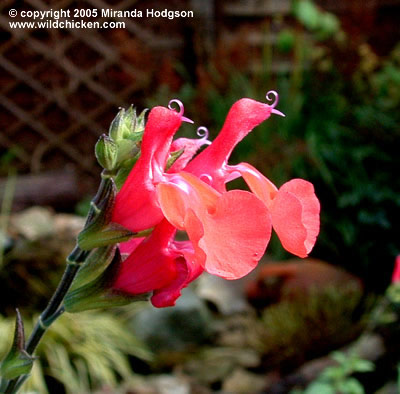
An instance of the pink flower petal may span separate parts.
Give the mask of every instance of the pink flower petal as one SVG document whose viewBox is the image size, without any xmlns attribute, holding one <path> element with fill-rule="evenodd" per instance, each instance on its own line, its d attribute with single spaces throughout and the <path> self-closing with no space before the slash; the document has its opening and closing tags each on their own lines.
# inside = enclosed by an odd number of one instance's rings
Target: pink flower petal
<svg viewBox="0 0 400 394">
<path fill-rule="evenodd" d="M 229 166 L 230 171 L 239 172 L 249 187 L 252 192 L 265 203 L 268 208 L 270 208 L 273 200 L 275 197 L 278 191 L 277 187 L 267 178 L 254 167 L 247 163 L 241 163 L 234 166 Z"/>
<path fill-rule="evenodd" d="M 316 238 L 319 232 L 319 222 L 320 204 L 314 192 L 314 188 L 312 184 L 302 179 L 294 179 L 282 185 L 273 201 L 271 211 L 272 223 L 273 227 L 282 243 L 283 247 L 290 252 L 300 257 L 306 257 L 312 249 L 316 241 Z"/>
<path fill-rule="evenodd" d="M 173 164 L 168 171 L 170 173 L 175 173 L 179 172 L 185 168 L 188 163 L 202 146 L 210 143 L 206 138 L 194 139 L 184 138 L 180 138 L 173 141 L 170 151 L 174 152 L 178 151 L 182 149 L 184 150 L 180 157 Z"/>
<path fill-rule="evenodd" d="M 269 117 L 273 108 L 267 104 L 263 103 L 247 98 L 243 98 L 235 103 L 231 108 L 228 114 L 224 124 L 219 134 L 212 144 L 208 147 L 190 162 L 184 170 L 198 176 L 206 174 L 212 177 L 212 186 L 221 192 L 225 191 L 225 180 L 226 174 L 224 167 L 231 153 L 236 145 L 255 127 L 261 123 Z"/>
<path fill-rule="evenodd" d="M 237 279 L 247 274 L 255 267 L 265 251 L 271 235 L 271 222 L 269 213 L 264 203 L 251 193 L 238 190 L 230 191 L 219 195 L 209 186 L 189 174 L 181 173 L 182 178 L 179 183 L 175 178 L 175 184 L 169 183 L 159 184 L 158 189 L 159 202 L 165 216 L 172 224 L 178 228 L 186 230 L 194 248 L 197 261 L 210 273 L 228 279 Z M 185 187 L 176 185 L 186 183 Z M 178 202 L 176 207 L 173 201 Z"/>
<path fill-rule="evenodd" d="M 198 247 L 202 249 L 206 255 L 205 270 L 210 273 L 228 279 L 237 279 L 244 276 L 254 269 L 264 253 L 271 236 L 271 224 L 269 214 L 265 206 L 257 197 L 246 191 L 234 190 L 223 194 L 218 201 L 213 214 L 204 214 L 201 218 L 204 230 L 204 236 L 198 241 Z M 193 230 L 189 227 L 187 230 L 190 237 Z"/>
<path fill-rule="evenodd" d="M 278 190 L 274 184 L 257 170 L 246 162 L 235 166 L 229 166 L 230 171 L 240 173 L 253 193 L 263 201 L 271 212 L 272 224 L 284 248 L 290 252 L 300 257 L 306 257 L 313 247 L 319 232 L 319 217 L 320 207 L 319 202 L 314 192 L 312 184 L 301 179 L 295 179 L 286 183 Z"/>
<path fill-rule="evenodd" d="M 184 172 L 168 177 L 169 181 L 160 183 L 157 187 L 157 197 L 163 213 L 168 221 L 180 230 L 185 230 L 185 219 L 189 209 L 195 209 L 214 210 L 215 206 L 220 194 L 212 188 L 194 176 Z"/>
</svg>

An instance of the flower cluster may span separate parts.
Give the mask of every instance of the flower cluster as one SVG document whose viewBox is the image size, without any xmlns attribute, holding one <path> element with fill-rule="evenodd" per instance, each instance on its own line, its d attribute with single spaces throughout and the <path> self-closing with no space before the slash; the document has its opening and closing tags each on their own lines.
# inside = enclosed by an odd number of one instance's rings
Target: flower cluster
<svg viewBox="0 0 400 394">
<path fill-rule="evenodd" d="M 226 279 L 239 279 L 253 270 L 263 255 L 270 239 L 272 227 L 277 234 L 284 248 L 297 256 L 306 257 L 313 247 L 319 231 L 319 216 L 320 206 L 312 185 L 305 180 L 293 179 L 278 189 L 273 183 L 248 163 L 229 165 L 228 160 L 235 146 L 255 127 L 274 114 L 282 115 L 275 107 L 277 100 L 277 93 L 269 92 L 275 96 L 275 102 L 271 105 L 246 98 L 241 99 L 233 105 L 219 134 L 212 144 L 207 139 L 207 134 L 197 140 L 173 138 L 183 121 L 189 121 L 183 115 L 183 106 L 178 100 L 179 110 L 158 106 L 150 111 L 142 139 L 140 156 L 116 197 L 111 221 L 133 232 L 153 229 L 148 237 L 138 238 L 119 244 L 124 259 L 113 284 L 113 289 L 128 294 L 152 293 L 151 301 L 155 307 L 173 306 L 183 288 L 205 271 Z M 242 176 L 251 191 L 227 190 L 226 183 Z M 188 240 L 180 241 L 176 239 L 178 230 L 186 232 Z M 202 145 L 208 145 L 203 151 L 195 155 Z"/>
</svg>

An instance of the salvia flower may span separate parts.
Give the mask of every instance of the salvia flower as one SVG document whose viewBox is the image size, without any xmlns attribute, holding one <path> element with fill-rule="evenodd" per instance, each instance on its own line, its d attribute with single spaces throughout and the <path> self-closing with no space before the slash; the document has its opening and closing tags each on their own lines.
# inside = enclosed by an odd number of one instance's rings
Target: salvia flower
<svg viewBox="0 0 400 394">
<path fill-rule="evenodd" d="M 267 99 L 272 95 L 276 98 L 271 105 L 246 98 L 240 100 L 233 105 L 219 134 L 211 145 L 206 131 L 199 140 L 179 139 L 173 142 L 173 137 L 183 121 L 188 121 L 183 115 L 183 105 L 179 102 L 179 111 L 163 107 L 155 107 L 150 112 L 143 136 L 140 157 L 116 197 L 112 220 L 134 232 L 155 228 L 149 237 L 121 244 L 121 250 L 131 252 L 124 261 L 114 285 L 116 289 L 132 294 L 137 294 L 153 291 L 152 303 L 159 307 L 173 305 L 181 290 L 204 271 L 228 279 L 238 279 L 249 273 L 262 257 L 269 242 L 272 228 L 276 231 L 284 247 L 289 251 L 301 257 L 306 257 L 315 243 L 319 230 L 319 202 L 310 183 L 300 179 L 291 180 L 278 189 L 274 184 L 248 163 L 229 165 L 228 160 L 235 146 L 249 133 L 273 113 L 284 115 L 274 108 L 278 98 L 276 92 L 268 92 Z M 233 190 L 227 191 L 226 184 L 241 175 L 251 191 Z M 176 230 L 187 232 L 188 241 L 175 241 Z M 181 152 L 173 164 L 167 168 L 167 162 L 175 152 Z M 208 145 L 205 149 L 192 159 L 202 145 Z"/>
<path fill-rule="evenodd" d="M 400 255 L 396 256 L 394 268 L 392 275 L 391 282 L 394 284 L 400 283 Z"/>
</svg>

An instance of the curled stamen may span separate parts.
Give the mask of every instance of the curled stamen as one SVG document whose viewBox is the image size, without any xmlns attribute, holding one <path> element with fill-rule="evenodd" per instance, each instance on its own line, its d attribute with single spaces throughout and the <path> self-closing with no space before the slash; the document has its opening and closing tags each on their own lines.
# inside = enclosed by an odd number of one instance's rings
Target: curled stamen
<svg viewBox="0 0 400 394">
<path fill-rule="evenodd" d="M 208 174 L 201 174 L 199 177 L 199 179 L 206 183 L 206 184 L 211 185 L 213 180 L 212 176 Z"/>
<path fill-rule="evenodd" d="M 279 99 L 279 96 L 277 92 L 273 90 L 267 92 L 266 97 L 267 101 L 271 101 L 274 100 L 272 104 L 270 105 L 273 109 L 277 104 Z M 271 94 L 274 97 L 270 97 Z"/>
<path fill-rule="evenodd" d="M 173 109 L 172 104 L 177 104 L 179 108 L 179 115 L 181 115 L 182 116 L 184 112 L 184 106 L 182 102 L 180 100 L 176 99 L 171 99 L 168 105 L 168 107 L 170 110 L 174 110 L 174 107 Z"/>
<path fill-rule="evenodd" d="M 211 143 L 212 142 L 208 140 L 209 132 L 207 128 L 203 126 L 202 126 L 198 128 L 196 134 L 202 139 L 199 141 L 203 141 L 203 144 L 210 145 Z"/>
<path fill-rule="evenodd" d="M 199 127 L 198 126 L 196 134 L 200 137 L 207 139 L 209 135 L 209 132 L 207 128 L 203 126 Z"/>
</svg>

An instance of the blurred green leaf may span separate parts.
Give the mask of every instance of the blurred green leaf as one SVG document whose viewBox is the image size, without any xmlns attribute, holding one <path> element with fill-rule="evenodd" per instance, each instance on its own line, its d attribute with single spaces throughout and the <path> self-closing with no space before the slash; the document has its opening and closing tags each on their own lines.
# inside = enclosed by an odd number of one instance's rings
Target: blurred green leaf
<svg viewBox="0 0 400 394">
<path fill-rule="evenodd" d="M 319 27 L 320 23 L 319 19 L 320 17 L 320 13 L 315 5 L 312 1 L 306 0 L 300 0 L 294 3 L 294 12 L 299 21 L 303 23 L 308 29 L 313 30 Z"/>
<path fill-rule="evenodd" d="M 321 382 L 313 382 L 304 392 L 304 394 L 336 394 L 335 390 L 330 384 Z"/>
</svg>

